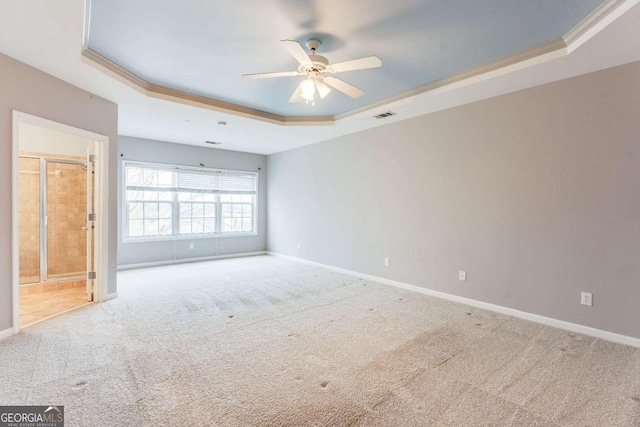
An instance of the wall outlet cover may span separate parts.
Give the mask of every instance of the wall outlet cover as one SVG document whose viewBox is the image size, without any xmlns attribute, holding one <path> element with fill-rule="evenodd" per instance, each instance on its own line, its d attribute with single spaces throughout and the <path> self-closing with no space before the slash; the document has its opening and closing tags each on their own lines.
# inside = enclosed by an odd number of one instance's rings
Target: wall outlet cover
<svg viewBox="0 0 640 427">
<path fill-rule="evenodd" d="M 459 280 L 462 281 L 466 281 L 466 271 L 459 271 Z"/>
<path fill-rule="evenodd" d="M 593 305 L 593 297 L 592 293 L 582 292 L 581 295 L 581 303 L 582 305 L 591 306 Z"/>
</svg>

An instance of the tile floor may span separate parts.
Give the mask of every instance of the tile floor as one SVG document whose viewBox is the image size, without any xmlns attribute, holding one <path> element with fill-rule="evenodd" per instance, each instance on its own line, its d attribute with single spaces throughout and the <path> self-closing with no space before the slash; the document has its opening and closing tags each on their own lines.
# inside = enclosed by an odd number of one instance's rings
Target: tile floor
<svg viewBox="0 0 640 427">
<path fill-rule="evenodd" d="M 85 287 L 74 287 L 72 288 L 36 293 L 21 293 L 20 298 L 20 327 L 26 326 L 79 307 L 88 304 Z"/>
</svg>

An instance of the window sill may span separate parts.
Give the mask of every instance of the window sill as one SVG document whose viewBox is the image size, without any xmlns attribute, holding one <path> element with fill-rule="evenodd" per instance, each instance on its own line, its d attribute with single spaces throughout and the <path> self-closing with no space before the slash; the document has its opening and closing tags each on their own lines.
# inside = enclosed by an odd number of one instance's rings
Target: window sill
<svg viewBox="0 0 640 427">
<path fill-rule="evenodd" d="M 259 232 L 244 232 L 240 233 L 226 233 L 204 234 L 178 235 L 151 237 L 125 237 L 122 242 L 123 244 L 134 243 L 165 242 L 168 241 L 196 240 L 199 239 L 214 239 L 236 237 L 250 237 L 257 236 Z"/>
</svg>

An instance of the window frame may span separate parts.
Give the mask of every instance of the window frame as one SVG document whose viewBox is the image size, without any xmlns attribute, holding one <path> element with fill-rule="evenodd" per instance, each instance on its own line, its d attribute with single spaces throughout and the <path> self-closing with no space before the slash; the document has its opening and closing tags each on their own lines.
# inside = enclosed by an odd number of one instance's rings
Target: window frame
<svg viewBox="0 0 640 427">
<path fill-rule="evenodd" d="M 258 235 L 259 213 L 258 205 L 259 201 L 259 173 L 250 171 L 202 167 L 196 167 L 187 165 L 129 160 L 121 160 L 121 193 L 122 207 L 120 211 L 122 215 L 122 243 L 129 243 L 163 241 L 225 238 L 232 237 L 246 237 Z M 251 175 L 255 177 L 255 192 L 250 194 L 254 196 L 253 207 L 253 231 L 237 232 L 222 232 L 222 203 L 220 199 L 221 193 L 216 193 L 216 231 L 212 233 L 179 234 L 180 210 L 180 202 L 178 198 L 178 192 L 172 190 L 172 198 L 171 202 L 172 210 L 172 234 L 152 236 L 129 236 L 129 219 L 127 191 L 127 165 L 134 165 L 156 169 L 178 171 L 183 170 L 210 173 Z"/>
</svg>

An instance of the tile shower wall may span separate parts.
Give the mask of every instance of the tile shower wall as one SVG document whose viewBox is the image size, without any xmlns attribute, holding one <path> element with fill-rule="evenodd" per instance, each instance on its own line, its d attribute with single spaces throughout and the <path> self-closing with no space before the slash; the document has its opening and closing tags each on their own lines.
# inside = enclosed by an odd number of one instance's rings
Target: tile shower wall
<svg viewBox="0 0 640 427">
<path fill-rule="evenodd" d="M 76 164 L 69 164 L 48 162 L 47 210 L 48 220 L 47 229 L 48 277 L 78 274 L 86 271 L 86 246 L 87 232 L 81 228 L 86 225 L 86 171 Z"/>
<path fill-rule="evenodd" d="M 19 158 L 19 252 L 19 280 L 20 284 L 38 282 L 40 279 L 40 160 L 31 158 Z"/>
<path fill-rule="evenodd" d="M 81 228 L 85 225 L 86 199 L 86 172 L 77 164 L 57 163 L 51 160 L 47 165 L 47 213 L 48 217 L 47 232 L 47 272 L 48 280 L 46 284 L 34 285 L 40 282 L 40 159 L 19 157 L 19 264 L 20 284 L 32 284 L 26 292 L 40 292 L 65 288 L 72 284 L 56 283 L 56 279 L 64 280 L 65 276 L 83 274 L 86 270 L 86 231 Z M 21 153 L 21 155 L 39 156 L 38 153 Z M 63 157 L 69 160 L 85 160 L 81 158 Z"/>
</svg>

